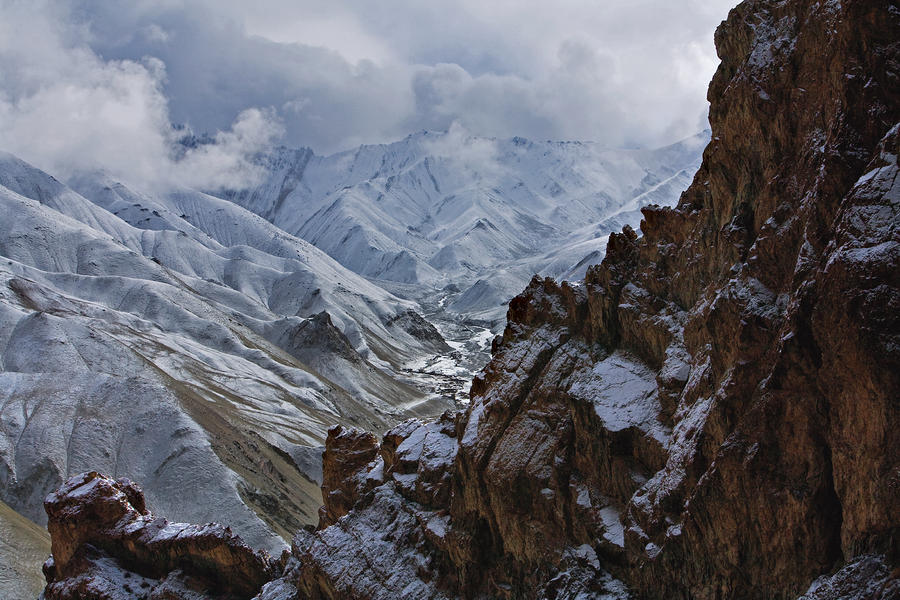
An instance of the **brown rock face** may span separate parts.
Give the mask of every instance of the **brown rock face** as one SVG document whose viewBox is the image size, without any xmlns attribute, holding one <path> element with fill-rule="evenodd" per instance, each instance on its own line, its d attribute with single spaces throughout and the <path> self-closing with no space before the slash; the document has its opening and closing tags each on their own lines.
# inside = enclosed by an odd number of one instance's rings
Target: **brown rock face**
<svg viewBox="0 0 900 600">
<path fill-rule="evenodd" d="M 143 493 L 138 486 L 127 480 L 113 480 L 94 472 L 72 477 L 45 501 L 53 555 L 43 567 L 47 581 L 44 597 L 48 600 L 155 598 L 180 599 L 209 598 L 250 598 L 258 593 L 263 584 L 276 576 L 275 564 L 266 554 L 252 550 L 227 528 L 216 524 L 201 526 L 173 523 L 161 518 L 154 518 L 145 508 Z"/>
<path fill-rule="evenodd" d="M 360 493 L 357 488 L 360 483 L 356 478 L 377 455 L 379 448 L 376 436 L 370 433 L 353 429 L 345 429 L 339 425 L 328 430 L 326 449 L 323 455 L 323 477 L 322 492 L 326 502 L 320 509 L 320 518 L 319 527 L 324 528 L 334 523 L 349 511 L 356 502 Z"/>
<path fill-rule="evenodd" d="M 722 63 L 710 87 L 712 140 L 694 182 L 675 209 L 645 209 L 641 238 L 629 229 L 611 237 L 605 261 L 577 287 L 537 279 L 510 305 L 509 323 L 491 363 L 473 384 L 472 406 L 465 414 L 389 434 L 384 445 L 399 450 L 412 439 L 425 439 L 402 463 L 386 458 L 367 467 L 368 478 L 383 482 L 358 498 L 347 518 L 310 539 L 302 571 L 318 574 L 307 589 L 313 596 L 390 597 L 408 585 L 427 585 L 429 595 L 552 597 L 619 592 L 616 576 L 645 598 L 789 598 L 803 593 L 814 579 L 848 562 L 839 574 L 809 597 L 888 597 L 895 590 L 900 502 L 900 192 L 897 158 L 900 142 L 900 9 L 878 0 L 840 2 L 754 0 L 736 7 L 716 33 Z M 427 457 L 435 426 L 447 432 L 432 442 L 452 459 L 434 466 Z M 449 481 L 449 494 L 416 494 L 426 473 L 430 481 Z M 370 566 L 366 577 L 335 579 L 340 568 L 363 561 Z M 365 542 L 390 529 L 391 549 Z M 882 592 L 866 586 L 877 571 Z M 341 549 L 338 540 L 358 540 L 351 551 Z"/>
</svg>

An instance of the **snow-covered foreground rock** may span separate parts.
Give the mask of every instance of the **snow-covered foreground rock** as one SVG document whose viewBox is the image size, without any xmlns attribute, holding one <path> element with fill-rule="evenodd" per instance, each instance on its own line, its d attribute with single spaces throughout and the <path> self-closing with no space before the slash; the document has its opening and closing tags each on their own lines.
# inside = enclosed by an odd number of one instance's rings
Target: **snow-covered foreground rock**
<svg viewBox="0 0 900 600">
<path fill-rule="evenodd" d="M 201 526 L 176 523 L 154 516 L 147 508 L 142 490 L 127 479 L 114 480 L 92 472 L 70 478 L 58 491 L 48 496 L 44 504 L 49 518 L 48 527 L 53 540 L 52 555 L 43 568 L 49 582 L 43 596 L 48 600 L 82 600 L 86 598 L 174 598 L 218 599 L 249 598 L 277 572 L 275 562 L 267 553 L 253 550 L 228 528 L 212 523 Z M 140 571 L 130 571 L 129 565 L 141 565 Z"/>
<path fill-rule="evenodd" d="M 284 230 L 312 243 L 355 272 L 377 280 L 396 293 L 423 301 L 435 315 L 481 320 L 500 325 L 509 299 L 521 291 L 534 273 L 560 278 L 582 278 L 589 265 L 600 263 L 609 233 L 640 222 L 640 208 L 649 204 L 673 206 L 699 166 L 701 150 L 710 137 L 708 131 L 659 150 L 612 150 L 595 143 L 535 141 L 517 138 L 501 140 L 475 137 L 456 126 L 445 132 L 419 132 L 392 144 L 367 146 L 329 156 L 317 156 L 310 150 L 276 150 L 260 158 L 270 175 L 258 188 L 223 194 Z"/>
<path fill-rule="evenodd" d="M 0 156 L 0 414 L 0 500 L 34 522 L 45 523 L 41 500 L 71 474 L 94 469 L 143 481 L 151 507 L 180 520 L 206 520 L 213 509 L 252 544 L 277 550 L 301 524 L 314 522 L 319 503 L 320 453 L 327 429 L 337 421 L 381 430 L 411 414 L 433 415 L 454 404 L 450 399 L 429 392 L 400 369 L 401 365 L 450 350 L 435 329 L 416 314 L 417 305 L 394 296 L 345 269 L 322 252 L 230 202 L 188 190 L 152 195 L 138 193 L 101 177 L 83 177 L 75 183 L 81 194 L 8 154 Z"/>
</svg>

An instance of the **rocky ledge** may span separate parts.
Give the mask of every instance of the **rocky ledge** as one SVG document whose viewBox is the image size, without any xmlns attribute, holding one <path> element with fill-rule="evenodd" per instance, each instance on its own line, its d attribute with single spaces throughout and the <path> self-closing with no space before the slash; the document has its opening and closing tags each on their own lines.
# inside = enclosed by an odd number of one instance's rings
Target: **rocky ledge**
<svg viewBox="0 0 900 600">
<path fill-rule="evenodd" d="M 715 36 L 722 62 L 710 86 L 712 140 L 692 184 L 674 209 L 644 208 L 641 237 L 629 229 L 611 236 L 605 260 L 577 286 L 536 279 L 510 304 L 506 332 L 494 342 L 492 361 L 473 382 L 470 408 L 429 423 L 406 421 L 378 440 L 365 432 L 335 428 L 329 435 L 324 460 L 324 504 L 318 531 L 299 531 L 280 570 L 235 543 L 220 545 L 228 560 L 211 560 L 187 543 L 150 551 L 153 528 L 133 542 L 128 529 L 104 520 L 96 530 L 50 515 L 56 565 L 50 563 L 48 593 L 87 572 L 101 573 L 100 559 L 71 559 L 90 548 L 155 581 L 178 568 L 193 578 L 234 561 L 246 568 L 254 585 L 275 576 L 259 593 L 262 600 L 313 598 L 692 598 L 696 599 L 839 598 L 900 598 L 900 180 L 900 9 L 883 0 L 749 0 L 734 8 Z M 126 522 L 144 522 L 142 509 L 128 508 Z M 230 566 L 221 572 L 223 585 L 235 579 Z M 127 504 L 126 484 L 114 504 Z M 70 484 L 58 498 L 76 493 Z"/>
<path fill-rule="evenodd" d="M 212 523 L 203 526 L 174 523 L 155 517 L 146 509 L 143 493 L 137 485 L 127 479 L 113 480 L 93 471 L 70 478 L 60 489 L 44 500 L 52 542 L 52 555 L 43 568 L 47 583 L 44 593 L 45 600 L 99 600 L 201 598 L 229 599 L 252 598 L 262 585 L 280 574 L 277 564 L 264 552 L 252 550 L 226 527 Z"/>
</svg>

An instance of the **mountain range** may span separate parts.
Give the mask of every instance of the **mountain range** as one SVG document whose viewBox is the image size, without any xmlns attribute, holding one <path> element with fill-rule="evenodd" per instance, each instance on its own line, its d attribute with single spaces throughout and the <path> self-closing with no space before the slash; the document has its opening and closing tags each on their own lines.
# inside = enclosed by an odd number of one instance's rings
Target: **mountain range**
<svg viewBox="0 0 900 600">
<path fill-rule="evenodd" d="M 44 600 L 159 598 L 273 600 L 456 598 L 654 600 L 894 600 L 900 596 L 900 151 L 900 10 L 882 0 L 744 0 L 719 27 L 715 39 L 721 62 L 709 86 L 711 138 L 690 185 L 673 207 L 644 207 L 639 232 L 628 226 L 610 234 L 603 261 L 573 283 L 537 275 L 509 304 L 503 334 L 491 341 L 491 360 L 473 379 L 467 405 L 434 418 L 404 420 L 383 434 L 339 424 L 329 429 L 322 458 L 322 503 L 317 526 L 298 529 L 278 559 L 250 547 L 223 524 L 172 523 L 160 514 L 135 482 L 95 471 L 76 473 L 45 499 L 53 556 L 45 564 Z M 513 235 L 514 213 L 487 210 L 491 183 L 474 196 L 473 218 L 444 238 L 454 219 L 417 224 L 424 240 L 410 233 L 406 260 L 417 268 L 388 271 L 374 242 L 358 245 L 370 253 L 339 257 L 382 282 L 390 275 L 409 288 L 439 272 L 435 286 L 454 295 L 441 278 L 483 268 L 473 261 L 509 260 L 532 242 Z M 361 221 L 347 227 L 339 199 L 332 218 L 318 220 L 326 231 L 376 237 Z M 430 156 L 415 168 L 421 189 L 448 190 Z M 472 165 L 488 164 L 492 152 L 478 151 Z M 376 203 L 389 178 L 371 183 Z M 370 180 L 381 158 L 360 171 Z M 548 238 L 558 225 L 543 211 L 547 223 Z"/>
<path fill-rule="evenodd" d="M 258 158 L 269 174 L 260 185 L 241 191 L 223 191 L 221 195 L 261 216 L 288 233 L 309 241 L 346 267 L 401 295 L 422 302 L 433 311 L 437 304 L 451 314 L 451 319 L 479 319 L 496 324 L 505 316 L 507 302 L 536 274 L 563 279 L 580 279 L 589 265 L 600 262 L 609 233 L 640 223 L 640 208 L 650 204 L 673 206 L 699 166 L 703 148 L 709 140 L 709 130 L 655 151 L 610 149 L 598 143 L 533 141 L 522 138 L 500 139 L 473 137 L 457 126 L 445 132 L 420 131 L 392 144 L 366 146 L 328 156 L 319 156 L 309 149 L 279 149 Z"/>
<path fill-rule="evenodd" d="M 419 133 L 398 142 L 321 157 L 308 150 L 273 149 L 256 157 L 267 176 L 248 190 L 140 189 L 97 171 L 59 180 L 15 156 L 0 153 L 0 495 L 2 541 L 15 547 L 45 547 L 46 540 L 21 523 L 47 523 L 41 500 L 74 473 L 93 470 L 141 481 L 150 507 L 180 521 L 206 521 L 211 510 L 252 545 L 279 553 L 296 529 L 319 519 L 322 449 L 329 427 L 337 423 L 381 432 L 409 417 L 430 418 L 466 402 L 469 379 L 487 361 L 492 338 L 503 326 L 507 302 L 537 272 L 562 277 L 576 275 L 600 260 L 609 232 L 639 219 L 638 209 L 648 203 L 673 205 L 698 163 L 708 132 L 659 150 L 608 150 L 596 144 L 474 138 L 455 130 Z"/>
</svg>

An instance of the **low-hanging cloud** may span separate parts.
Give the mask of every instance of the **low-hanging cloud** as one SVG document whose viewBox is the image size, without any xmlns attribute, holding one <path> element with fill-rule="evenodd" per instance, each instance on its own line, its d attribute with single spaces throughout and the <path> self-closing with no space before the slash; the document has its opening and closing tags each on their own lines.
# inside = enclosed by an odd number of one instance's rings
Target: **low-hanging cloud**
<svg viewBox="0 0 900 600">
<path fill-rule="evenodd" d="M 102 167 L 123 178 L 178 182 L 206 187 L 233 186 L 256 176 L 251 154 L 276 141 L 326 152 L 400 138 L 419 129 L 446 130 L 454 123 L 469 133 L 482 136 L 595 140 L 610 146 L 655 146 L 692 134 L 706 126 L 705 87 L 717 64 L 711 34 L 735 0 L 644 0 L 640 2 L 521 1 L 513 2 L 392 0 L 376 3 L 360 0 L 324 3 L 307 0 L 222 0 L 38 1 L 0 0 L 0 147 L 56 172 Z M 172 123 L 211 134 L 214 142 L 181 153 L 173 148 L 182 131 Z"/>
<path fill-rule="evenodd" d="M 480 178 L 498 179 L 505 171 L 498 159 L 498 150 L 496 141 L 491 138 L 474 136 L 458 122 L 452 122 L 445 135 L 425 140 L 423 144 L 423 150 L 429 155 L 459 167 L 466 172 Z"/>
<path fill-rule="evenodd" d="M 218 189 L 222 188 L 239 189 L 259 180 L 265 174 L 263 168 L 252 160 L 255 154 L 271 146 L 283 134 L 283 128 L 271 110 L 265 111 L 252 108 L 241 112 L 229 130 L 217 132 L 212 140 L 190 148 L 176 161 L 171 165 L 171 170 L 176 182 L 204 189 Z"/>
<path fill-rule="evenodd" d="M 206 142 L 187 148 L 179 142 L 189 133 L 170 124 L 168 99 L 165 94 L 166 65 L 159 59 L 148 55 L 139 60 L 103 60 L 83 42 L 84 32 L 54 18 L 49 4 L 4 3 L 0 34 L 0 81 L 5 82 L 0 96 L 0 147 L 58 176 L 67 177 L 79 171 L 102 169 L 111 175 L 147 187 L 177 184 L 207 188 L 240 187 L 252 182 L 262 174 L 252 160 L 254 154 L 281 137 L 283 130 L 274 112 L 250 108 L 242 110 L 227 129 L 215 132 Z M 23 47 L 15 42 L 29 40 Z"/>
</svg>

